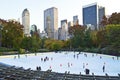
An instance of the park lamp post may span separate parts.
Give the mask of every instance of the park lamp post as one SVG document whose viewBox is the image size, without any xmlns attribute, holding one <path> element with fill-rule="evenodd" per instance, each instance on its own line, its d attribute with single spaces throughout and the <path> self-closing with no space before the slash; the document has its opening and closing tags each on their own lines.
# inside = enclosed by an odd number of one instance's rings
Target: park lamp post
<svg viewBox="0 0 120 80">
<path fill-rule="evenodd" d="M 0 48 L 2 45 L 2 31 L 3 27 L 0 23 Z"/>
</svg>

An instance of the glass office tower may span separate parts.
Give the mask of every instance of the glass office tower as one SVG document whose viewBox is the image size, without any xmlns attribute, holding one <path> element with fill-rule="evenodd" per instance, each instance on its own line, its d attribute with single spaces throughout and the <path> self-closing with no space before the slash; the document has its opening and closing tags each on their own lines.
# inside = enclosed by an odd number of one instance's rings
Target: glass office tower
<svg viewBox="0 0 120 80">
<path fill-rule="evenodd" d="M 99 30 L 100 26 L 100 22 L 101 22 L 103 17 L 105 14 L 105 8 L 97 5 L 97 3 L 92 3 L 94 4 L 87 5 L 83 7 L 83 25 L 89 25 L 94 26 L 94 27 L 95 30 Z"/>
</svg>

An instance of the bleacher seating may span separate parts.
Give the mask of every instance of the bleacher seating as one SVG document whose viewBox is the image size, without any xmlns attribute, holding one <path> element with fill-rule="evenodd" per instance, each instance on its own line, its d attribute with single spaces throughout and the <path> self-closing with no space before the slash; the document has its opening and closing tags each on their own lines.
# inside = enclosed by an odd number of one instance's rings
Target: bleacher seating
<svg viewBox="0 0 120 80">
<path fill-rule="evenodd" d="M 66 73 L 61 73 L 53 72 L 50 70 L 44 71 L 36 70 L 32 70 L 29 68 L 30 69 L 25 69 L 21 67 L 10 66 L 2 64 L 0 64 L 0 80 L 120 80 L 120 74 L 117 75 L 119 76 L 110 76 L 107 74 L 104 76 L 94 75 L 94 73 L 91 74 L 93 75 L 82 75 L 81 73 L 79 74 L 72 74 L 68 73 L 64 72 Z"/>
</svg>

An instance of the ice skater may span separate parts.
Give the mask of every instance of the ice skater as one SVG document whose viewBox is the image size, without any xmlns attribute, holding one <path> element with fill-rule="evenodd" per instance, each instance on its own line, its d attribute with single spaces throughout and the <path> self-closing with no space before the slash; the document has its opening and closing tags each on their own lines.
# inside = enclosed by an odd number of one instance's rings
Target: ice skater
<svg viewBox="0 0 120 80">
<path fill-rule="evenodd" d="M 78 60 L 79 56 L 77 53 L 77 58 Z"/>
<path fill-rule="evenodd" d="M 83 63 L 83 70 L 85 67 L 85 63 Z"/>
<path fill-rule="evenodd" d="M 68 67 L 70 67 L 70 63 L 68 61 Z"/>
<path fill-rule="evenodd" d="M 24 56 L 27 57 L 27 54 Z"/>
<path fill-rule="evenodd" d="M 102 69 L 103 69 L 103 72 L 105 72 L 105 61 Z"/>
<path fill-rule="evenodd" d="M 94 57 L 94 54 L 92 54 L 92 57 Z"/>
<path fill-rule="evenodd" d="M 74 57 L 75 59 L 75 55 L 74 53 Z"/>
<path fill-rule="evenodd" d="M 51 58 L 51 62 L 53 60 L 52 56 Z"/>
<path fill-rule="evenodd" d="M 114 60 L 114 57 L 111 58 Z"/>
<path fill-rule="evenodd" d="M 62 67 L 62 64 L 60 64 L 60 67 Z"/>
<path fill-rule="evenodd" d="M 14 59 L 16 59 L 16 56 L 14 56 Z"/>
<path fill-rule="evenodd" d="M 90 72 L 90 71 L 87 67 L 85 70 L 86 75 L 87 74 L 91 73 Z"/>
<path fill-rule="evenodd" d="M 103 65 L 103 72 L 105 72 L 105 65 Z"/>
<path fill-rule="evenodd" d="M 52 70 L 52 66 L 51 67 L 50 65 L 49 70 Z"/>
<path fill-rule="evenodd" d="M 43 58 L 41 58 L 41 61 L 43 61 Z"/>
<path fill-rule="evenodd" d="M 84 54 L 85 57 L 87 57 L 87 54 Z"/>
<path fill-rule="evenodd" d="M 117 60 L 119 60 L 119 57 L 117 55 Z"/>
</svg>

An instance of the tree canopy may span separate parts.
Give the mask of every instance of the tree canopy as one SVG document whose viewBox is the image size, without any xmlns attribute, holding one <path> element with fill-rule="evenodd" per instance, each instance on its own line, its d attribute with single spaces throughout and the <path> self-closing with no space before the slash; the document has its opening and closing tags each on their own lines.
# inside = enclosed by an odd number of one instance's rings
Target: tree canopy
<svg viewBox="0 0 120 80">
<path fill-rule="evenodd" d="M 2 33 L 2 46 L 12 48 L 18 48 L 20 45 L 23 38 L 23 27 L 19 22 L 13 21 L 7 21 L 1 20 L 1 25 L 3 26 Z"/>
</svg>

